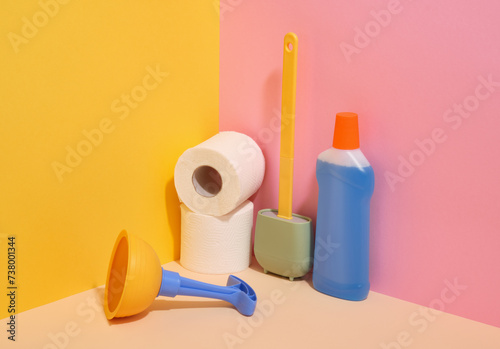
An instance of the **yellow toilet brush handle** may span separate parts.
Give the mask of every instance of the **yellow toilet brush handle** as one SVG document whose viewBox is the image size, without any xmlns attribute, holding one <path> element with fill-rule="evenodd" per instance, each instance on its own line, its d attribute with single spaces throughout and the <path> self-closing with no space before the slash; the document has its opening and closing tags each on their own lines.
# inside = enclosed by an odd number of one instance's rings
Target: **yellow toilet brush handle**
<svg viewBox="0 0 500 349">
<path fill-rule="evenodd" d="M 287 33 L 284 39 L 283 60 L 282 95 L 281 118 L 281 134 L 280 157 L 279 194 L 278 217 L 288 219 L 292 219 L 293 172 L 294 152 L 295 105 L 298 39 L 294 33 Z"/>
</svg>

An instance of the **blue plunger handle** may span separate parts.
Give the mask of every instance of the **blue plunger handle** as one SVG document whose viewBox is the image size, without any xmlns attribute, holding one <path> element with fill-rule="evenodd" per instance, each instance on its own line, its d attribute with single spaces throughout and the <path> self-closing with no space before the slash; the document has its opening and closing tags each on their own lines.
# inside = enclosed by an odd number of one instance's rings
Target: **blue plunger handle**
<svg viewBox="0 0 500 349">
<path fill-rule="evenodd" d="M 242 280 L 232 275 L 228 279 L 228 286 L 221 286 L 205 283 L 180 276 L 178 272 L 163 270 L 163 274 L 162 281 L 158 295 L 170 297 L 174 297 L 177 295 L 181 295 L 201 297 L 212 298 L 223 300 L 232 304 L 237 308 L 239 312 L 245 315 L 252 315 L 255 309 L 256 303 L 256 295 L 252 288 Z"/>
</svg>

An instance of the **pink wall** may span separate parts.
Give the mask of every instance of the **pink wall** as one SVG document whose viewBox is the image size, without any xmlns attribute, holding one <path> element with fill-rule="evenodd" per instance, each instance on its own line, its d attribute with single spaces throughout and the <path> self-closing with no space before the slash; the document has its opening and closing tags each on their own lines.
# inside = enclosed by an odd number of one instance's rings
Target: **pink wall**
<svg viewBox="0 0 500 349">
<path fill-rule="evenodd" d="M 371 239 L 371 290 L 500 327 L 500 216 L 498 201 L 500 194 L 499 132 L 500 128 L 500 3 L 496 1 L 371 0 L 351 1 L 221 0 L 220 83 L 220 130 L 236 130 L 252 136 L 262 147 L 268 166 L 264 184 L 255 198 L 256 209 L 277 207 L 279 135 L 276 131 L 276 113 L 280 108 L 282 56 L 282 40 L 287 31 L 293 31 L 299 36 L 294 212 L 315 218 L 317 187 L 314 173 L 316 156 L 331 144 L 335 112 L 352 111 L 359 113 L 361 147 L 375 170 L 376 186 L 372 204 Z M 426 146 L 427 155 L 419 150 L 418 141 Z M 413 168 L 399 165 L 408 160 Z M 380 26 L 371 10 L 379 14 Z M 457 288 L 449 285 L 454 282 L 464 286 Z"/>
</svg>

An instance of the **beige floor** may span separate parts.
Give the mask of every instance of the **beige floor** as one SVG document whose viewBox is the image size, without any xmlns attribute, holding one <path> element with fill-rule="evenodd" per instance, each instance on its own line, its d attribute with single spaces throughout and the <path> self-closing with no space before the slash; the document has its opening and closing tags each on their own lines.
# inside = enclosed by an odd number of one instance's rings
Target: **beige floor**
<svg viewBox="0 0 500 349">
<path fill-rule="evenodd" d="M 7 340 L 7 333 L 2 329 L 0 337 L 0 347 L 57 349 L 64 348 L 272 348 L 385 348 L 389 349 L 408 348 L 482 348 L 500 348 L 500 329 L 456 316 L 437 312 L 421 306 L 372 292 L 366 301 L 358 302 L 344 301 L 318 293 L 310 286 L 310 280 L 292 281 L 264 274 L 254 260 L 252 267 L 236 275 L 248 282 L 255 290 L 258 296 L 257 310 L 252 318 L 243 317 L 229 304 L 221 301 L 183 297 L 157 299 L 148 311 L 134 317 L 108 322 L 102 310 L 103 286 L 96 288 L 20 314 L 17 318 L 17 332 L 15 344 Z M 205 275 L 193 273 L 184 269 L 176 262 L 167 263 L 164 268 L 180 272 L 182 276 L 223 285 L 228 278 L 224 275 Z"/>
</svg>

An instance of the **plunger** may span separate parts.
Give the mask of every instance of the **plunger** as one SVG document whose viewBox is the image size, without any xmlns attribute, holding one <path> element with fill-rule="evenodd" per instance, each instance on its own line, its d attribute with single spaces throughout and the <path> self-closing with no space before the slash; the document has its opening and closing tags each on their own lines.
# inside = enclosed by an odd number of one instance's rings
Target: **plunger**
<svg viewBox="0 0 500 349">
<path fill-rule="evenodd" d="M 158 296 L 174 297 L 180 295 L 213 298 L 230 302 L 243 315 L 250 316 L 254 313 L 257 298 L 253 289 L 247 283 L 233 275 L 229 275 L 226 286 L 221 286 L 205 283 L 182 277 L 176 272 L 165 270 L 161 267 L 160 261 L 153 248 L 143 240 L 123 230 L 118 236 L 113 249 L 107 275 L 104 300 L 104 309 L 107 319 L 135 315 L 145 310 L 154 300 Z"/>
</svg>

